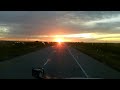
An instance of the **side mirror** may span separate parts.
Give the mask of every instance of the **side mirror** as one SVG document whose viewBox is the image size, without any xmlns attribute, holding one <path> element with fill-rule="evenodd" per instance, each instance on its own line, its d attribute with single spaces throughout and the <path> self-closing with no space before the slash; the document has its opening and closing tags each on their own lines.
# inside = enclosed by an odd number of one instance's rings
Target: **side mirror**
<svg viewBox="0 0 120 90">
<path fill-rule="evenodd" d="M 44 69 L 42 68 L 33 68 L 32 71 L 32 76 L 38 79 L 43 79 L 44 77 Z"/>
</svg>

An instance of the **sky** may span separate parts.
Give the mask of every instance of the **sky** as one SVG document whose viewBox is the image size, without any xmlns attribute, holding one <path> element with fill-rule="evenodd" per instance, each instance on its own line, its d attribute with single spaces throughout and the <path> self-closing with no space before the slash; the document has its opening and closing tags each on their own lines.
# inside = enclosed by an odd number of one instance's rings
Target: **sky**
<svg viewBox="0 0 120 90">
<path fill-rule="evenodd" d="M 120 42 L 120 11 L 0 11 L 0 40 L 13 40 L 32 41 L 37 41 L 35 40 L 42 41 L 55 41 L 59 39 L 61 39 L 66 42 L 110 42 Z"/>
</svg>

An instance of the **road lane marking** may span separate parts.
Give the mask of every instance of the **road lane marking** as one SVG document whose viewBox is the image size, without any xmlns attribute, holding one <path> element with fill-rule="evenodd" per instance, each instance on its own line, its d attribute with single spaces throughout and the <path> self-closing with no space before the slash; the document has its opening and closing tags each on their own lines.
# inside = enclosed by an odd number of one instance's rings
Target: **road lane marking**
<svg viewBox="0 0 120 90">
<path fill-rule="evenodd" d="M 88 79 L 88 76 L 84 69 L 82 67 L 76 59 L 68 48 L 67 48 L 69 52 L 76 62 L 83 72 Z"/>
<path fill-rule="evenodd" d="M 45 63 L 44 63 L 43 67 L 47 65 L 46 64 L 50 61 L 49 57 Z M 51 52 L 51 54 L 55 53 L 53 52 L 55 51 Z"/>
<path fill-rule="evenodd" d="M 51 59 L 46 59 L 48 60 L 44 63 L 43 68 L 50 60 Z"/>
<path fill-rule="evenodd" d="M 47 65 L 46 64 L 51 60 L 49 58 L 51 54 L 55 53 L 56 50 L 54 50 L 54 51 L 49 53 L 48 51 L 49 55 L 47 60 L 44 64 L 43 67 Z"/>
</svg>

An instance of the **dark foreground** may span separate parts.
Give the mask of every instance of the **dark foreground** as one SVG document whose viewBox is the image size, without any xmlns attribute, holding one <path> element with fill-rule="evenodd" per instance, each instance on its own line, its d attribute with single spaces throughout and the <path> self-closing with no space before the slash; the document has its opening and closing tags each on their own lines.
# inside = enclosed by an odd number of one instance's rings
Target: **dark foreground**
<svg viewBox="0 0 120 90">
<path fill-rule="evenodd" d="M 34 79 L 34 77 L 32 77 L 32 67 L 38 67 L 43 66 L 45 70 L 45 72 L 48 77 L 65 78 L 82 78 L 82 79 L 86 78 L 86 79 L 88 78 L 113 79 L 115 78 L 120 79 L 120 72 L 117 71 L 97 61 L 83 53 L 64 44 L 65 45 L 56 45 L 46 48 L 40 50 L 29 54 L 27 54 L 23 56 L 17 57 L 13 59 L 8 61 L 0 62 L 0 79 Z"/>
</svg>

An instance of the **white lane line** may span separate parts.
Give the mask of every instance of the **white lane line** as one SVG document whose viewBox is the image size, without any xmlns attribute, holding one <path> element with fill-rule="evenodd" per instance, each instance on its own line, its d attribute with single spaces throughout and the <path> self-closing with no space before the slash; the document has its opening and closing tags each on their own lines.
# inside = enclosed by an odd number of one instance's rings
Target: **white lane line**
<svg viewBox="0 0 120 90">
<path fill-rule="evenodd" d="M 88 76 L 84 69 L 82 67 L 76 59 L 68 48 L 67 48 L 69 52 L 76 62 L 83 72 L 88 79 Z"/>
<path fill-rule="evenodd" d="M 43 67 L 50 61 L 49 57 L 45 63 L 44 63 Z M 53 52 L 49 53 L 49 56 L 55 52 L 55 49 Z"/>
<path fill-rule="evenodd" d="M 50 60 L 51 59 L 46 59 L 48 60 L 44 63 L 43 68 Z"/>
<path fill-rule="evenodd" d="M 49 57 L 45 63 L 44 63 L 43 67 L 50 61 Z M 50 53 L 51 54 L 55 53 L 54 52 L 54 51 Z"/>
</svg>

